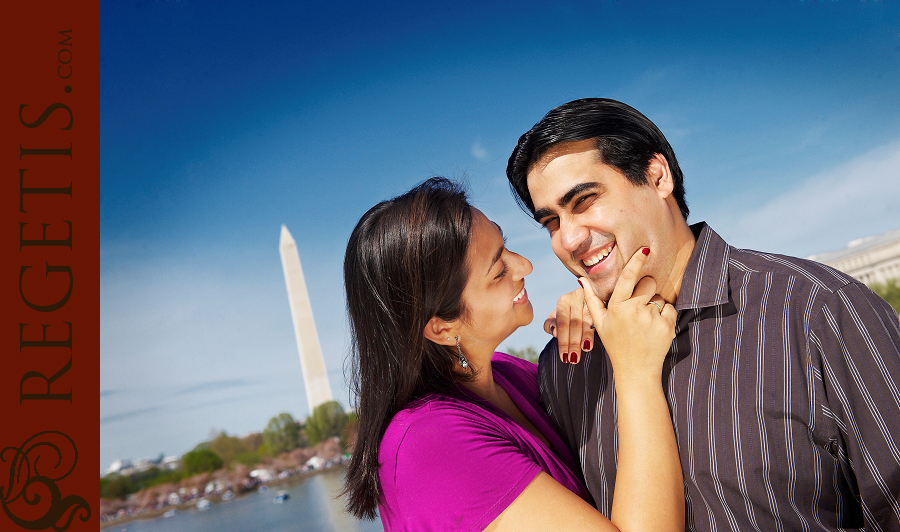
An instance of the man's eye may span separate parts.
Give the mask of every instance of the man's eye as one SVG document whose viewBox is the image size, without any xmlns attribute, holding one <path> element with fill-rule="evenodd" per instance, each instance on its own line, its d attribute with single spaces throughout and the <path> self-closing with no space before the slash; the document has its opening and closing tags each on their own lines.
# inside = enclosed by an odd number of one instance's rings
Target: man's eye
<svg viewBox="0 0 900 532">
<path fill-rule="evenodd" d="M 573 207 L 573 212 L 581 212 L 591 205 L 596 196 L 595 194 L 588 194 L 577 199 Z"/>
<path fill-rule="evenodd" d="M 553 232 L 558 228 L 559 224 L 559 218 L 555 217 L 544 221 L 542 224 L 549 232 Z"/>
</svg>

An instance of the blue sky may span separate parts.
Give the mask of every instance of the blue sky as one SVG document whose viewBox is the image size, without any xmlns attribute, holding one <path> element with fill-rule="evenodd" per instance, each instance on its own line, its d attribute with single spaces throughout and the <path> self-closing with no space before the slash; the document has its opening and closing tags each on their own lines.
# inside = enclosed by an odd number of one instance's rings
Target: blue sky
<svg viewBox="0 0 900 532">
<path fill-rule="evenodd" d="M 101 8 L 101 466 L 116 459 L 185 453 L 216 429 L 239 435 L 263 428 L 269 418 L 285 410 L 302 419 L 308 412 L 278 252 L 280 224 L 286 224 L 297 242 L 329 375 L 337 400 L 350 407 L 342 371 L 349 344 L 341 278 L 343 250 L 355 222 L 369 207 L 435 174 L 466 180 L 476 205 L 504 228 L 509 248 L 531 259 L 536 269 L 526 281 L 537 319 L 500 346 L 541 348 L 547 340 L 538 323 L 576 282 L 550 253 L 548 237 L 515 206 L 505 180 L 506 161 L 519 136 L 555 106 L 580 97 L 601 96 L 622 100 L 649 116 L 669 138 L 684 171 L 692 222 L 706 220 L 733 245 L 800 256 L 842 248 L 851 239 L 900 228 L 900 25 L 900 4 L 862 1 L 670 2 L 451 3 L 440 7 L 417 3 L 307 2 L 102 1 Z"/>
</svg>

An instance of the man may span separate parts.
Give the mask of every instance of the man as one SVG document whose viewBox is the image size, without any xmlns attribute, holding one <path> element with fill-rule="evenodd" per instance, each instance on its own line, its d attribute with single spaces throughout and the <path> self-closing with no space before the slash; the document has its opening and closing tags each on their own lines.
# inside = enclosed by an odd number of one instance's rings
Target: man
<svg viewBox="0 0 900 532">
<path fill-rule="evenodd" d="M 900 530 L 900 335 L 896 313 L 861 283 L 830 268 L 805 260 L 730 247 L 705 222 L 688 226 L 682 174 L 670 145 L 655 125 L 635 109 L 612 99 L 583 99 L 555 108 L 519 139 L 506 171 L 517 201 L 549 231 L 554 252 L 574 275 L 588 277 L 595 293 L 606 301 L 628 257 L 644 245 L 652 250 L 643 273 L 656 279 L 658 293 L 678 311 L 676 334 L 661 375 L 678 441 L 685 485 L 686 527 L 691 530 Z M 591 353 L 558 353 L 556 339 L 541 353 L 539 374 L 543 402 L 579 460 L 588 487 L 600 511 L 609 516 L 616 474 L 617 448 L 614 387 L 611 367 L 598 337 L 586 341 Z"/>
</svg>

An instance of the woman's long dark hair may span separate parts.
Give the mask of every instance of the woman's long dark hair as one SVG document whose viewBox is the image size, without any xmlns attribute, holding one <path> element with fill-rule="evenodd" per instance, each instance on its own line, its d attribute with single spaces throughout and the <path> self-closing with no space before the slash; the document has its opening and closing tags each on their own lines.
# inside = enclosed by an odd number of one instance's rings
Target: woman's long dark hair
<svg viewBox="0 0 900 532">
<path fill-rule="evenodd" d="M 359 422 L 356 446 L 347 472 L 344 493 L 348 496 L 347 509 L 358 518 L 374 519 L 382 493 L 378 479 L 380 446 L 387 424 L 395 414 L 411 401 L 429 392 L 443 389 L 466 377 L 453 374 L 454 356 L 445 347 L 426 340 L 423 334 L 426 324 L 434 315 L 448 322 L 465 316 L 462 294 L 469 274 L 466 259 L 472 222 L 471 207 L 461 186 L 443 178 L 436 177 L 428 180 L 403 195 L 380 203 L 368 211 L 357 224 L 349 240 L 344 262 L 344 278 L 351 332 L 351 383 Z"/>
</svg>

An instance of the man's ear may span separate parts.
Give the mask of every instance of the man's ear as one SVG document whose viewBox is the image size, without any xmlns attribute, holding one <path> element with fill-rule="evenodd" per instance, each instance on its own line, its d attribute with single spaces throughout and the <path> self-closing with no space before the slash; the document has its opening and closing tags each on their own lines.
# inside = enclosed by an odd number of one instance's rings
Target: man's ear
<svg viewBox="0 0 900 532">
<path fill-rule="evenodd" d="M 650 159 L 646 173 L 647 181 L 657 192 L 663 199 L 671 196 L 674 186 L 673 176 L 666 160 L 662 154 L 656 153 Z"/>
<path fill-rule="evenodd" d="M 455 332 L 455 328 L 452 322 L 448 322 L 435 316 L 430 319 L 424 327 L 423 334 L 425 338 L 439 345 L 455 346 L 456 342 L 454 337 L 458 335 Z"/>
</svg>

